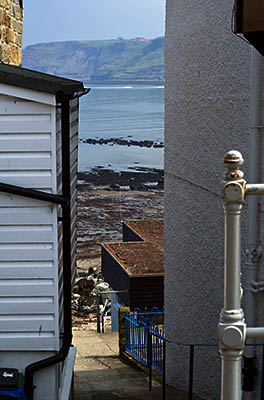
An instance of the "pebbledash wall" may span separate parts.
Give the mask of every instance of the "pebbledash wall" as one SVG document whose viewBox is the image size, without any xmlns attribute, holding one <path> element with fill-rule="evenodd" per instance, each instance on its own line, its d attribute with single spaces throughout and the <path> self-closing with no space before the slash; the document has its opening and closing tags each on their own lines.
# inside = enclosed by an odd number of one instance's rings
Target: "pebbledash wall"
<svg viewBox="0 0 264 400">
<path fill-rule="evenodd" d="M 166 66 L 165 109 L 165 291 L 166 333 L 169 339 L 190 343 L 217 343 L 217 325 L 220 311 L 223 306 L 224 256 L 224 221 L 222 201 L 219 196 L 221 182 L 223 175 L 223 157 L 226 152 L 233 149 L 241 151 L 246 161 L 241 170 L 246 172 L 248 168 L 249 107 L 251 47 L 231 32 L 231 22 L 233 2 L 229 0 L 167 0 L 166 21 L 166 44 L 165 48 Z M 220 399 L 220 357 L 215 348 L 205 349 L 200 347 L 195 353 L 194 391 L 206 399 Z M 168 343 L 167 362 L 167 383 L 187 390 L 189 353 L 188 348 Z M 243 232 L 242 249 L 245 249 L 246 228 L 247 220 L 246 205 L 243 214 Z M 263 310 L 259 315 L 258 325 L 264 326 Z M 259 310 L 263 305 L 263 294 L 258 294 Z M 263 278 L 263 264 L 260 270 Z"/>
<path fill-rule="evenodd" d="M 22 23 L 23 15 L 22 0 L 0 0 L 0 61 L 7 64 L 16 65 L 21 65 L 22 59 L 22 33 L 23 27 Z"/>
</svg>

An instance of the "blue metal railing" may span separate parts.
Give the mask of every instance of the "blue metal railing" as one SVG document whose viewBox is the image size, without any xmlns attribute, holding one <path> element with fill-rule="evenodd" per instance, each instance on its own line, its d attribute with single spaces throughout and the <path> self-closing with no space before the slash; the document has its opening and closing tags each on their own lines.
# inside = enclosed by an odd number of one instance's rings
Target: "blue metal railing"
<svg viewBox="0 0 264 400">
<path fill-rule="evenodd" d="M 165 400 L 165 350 L 166 342 L 164 339 L 164 333 L 163 329 L 164 323 L 164 311 L 160 312 L 155 306 L 151 311 L 145 310 L 143 313 L 139 308 L 130 313 L 125 314 L 125 325 L 126 337 L 125 350 L 145 366 L 149 369 L 149 390 L 152 390 L 152 367 L 155 367 L 159 372 L 163 374 L 163 393 L 162 398 Z"/>
<path fill-rule="evenodd" d="M 131 313 L 127 313 L 125 317 L 126 339 L 125 349 L 139 361 L 148 368 L 150 363 L 158 370 L 162 372 L 162 360 L 163 353 L 162 349 L 164 337 L 163 338 L 164 331 L 163 333 L 164 312 L 159 312 L 156 307 L 148 311 L 142 312 L 135 310 Z M 152 350 L 150 353 L 150 347 Z"/>
<path fill-rule="evenodd" d="M 179 346 L 189 347 L 189 362 L 188 395 L 188 400 L 193 400 L 193 386 L 194 374 L 195 350 L 198 349 L 210 348 L 213 350 L 218 352 L 218 344 L 194 343 L 188 343 L 173 341 L 166 338 L 165 335 L 163 321 L 164 323 L 164 312 L 159 312 L 156 307 L 150 311 L 140 312 L 140 310 L 134 310 L 134 312 L 126 314 L 125 319 L 126 339 L 125 350 L 145 366 L 149 369 L 149 390 L 152 390 L 152 367 L 154 367 L 163 375 L 162 394 L 162 400 L 166 400 L 166 370 L 165 366 L 166 362 L 166 343 Z M 259 400 L 264 400 L 264 343 L 257 343 L 253 346 L 262 346 L 262 360 L 261 383 Z M 252 344 L 246 344 L 246 346 L 252 346 Z"/>
</svg>

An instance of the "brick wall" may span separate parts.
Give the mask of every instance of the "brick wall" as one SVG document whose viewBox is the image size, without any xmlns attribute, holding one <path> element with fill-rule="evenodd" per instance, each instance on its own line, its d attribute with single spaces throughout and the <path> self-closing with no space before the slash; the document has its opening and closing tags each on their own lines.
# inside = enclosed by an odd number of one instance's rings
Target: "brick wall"
<svg viewBox="0 0 264 400">
<path fill-rule="evenodd" d="M 17 65 L 21 65 L 22 59 L 22 23 L 23 13 L 22 4 L 21 0 L 0 0 L 0 61 L 8 64 Z"/>
</svg>

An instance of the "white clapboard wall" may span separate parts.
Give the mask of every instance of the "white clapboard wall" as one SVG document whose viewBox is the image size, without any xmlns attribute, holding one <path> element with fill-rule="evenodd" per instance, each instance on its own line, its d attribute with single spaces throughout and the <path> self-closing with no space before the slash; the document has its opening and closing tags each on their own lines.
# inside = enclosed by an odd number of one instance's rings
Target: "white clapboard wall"
<svg viewBox="0 0 264 400">
<path fill-rule="evenodd" d="M 44 202 L 25 198 L 0 192 L 0 351 L 19 350 L 55 351 L 59 349 L 60 312 L 59 307 L 61 292 L 59 284 L 62 267 L 61 223 L 58 223 L 58 206 Z M 61 112 L 56 107 L 55 96 L 26 89 L 21 89 L 6 85 L 0 85 L 0 182 L 55 193 L 61 190 L 60 125 L 57 121 Z M 71 123 L 72 177 L 72 223 L 74 228 L 76 223 L 76 190 L 78 103 L 76 99 L 71 106 L 73 111 Z M 72 280 L 75 274 L 75 257 L 73 257 Z M 75 243 L 75 228 L 73 230 L 72 243 Z M 74 245 L 72 249 L 74 255 L 75 251 Z"/>
<path fill-rule="evenodd" d="M 71 274 L 72 288 L 76 275 L 76 248 L 77 242 L 76 238 L 77 234 L 77 180 L 78 158 L 78 114 L 79 100 L 75 99 L 70 101 L 70 167 L 71 171 L 70 175 L 71 179 L 71 230 L 72 234 L 71 245 L 72 253 Z M 63 268 L 62 270 L 63 263 L 62 228 L 62 223 L 59 221 L 58 232 L 58 246 L 59 252 L 58 256 L 59 262 L 58 261 L 59 271 L 59 311 L 60 333 L 63 333 Z M 57 191 L 60 195 L 62 192 L 62 163 L 61 156 L 62 152 L 61 145 L 61 109 L 58 107 L 56 117 L 56 126 L 57 148 Z"/>
</svg>

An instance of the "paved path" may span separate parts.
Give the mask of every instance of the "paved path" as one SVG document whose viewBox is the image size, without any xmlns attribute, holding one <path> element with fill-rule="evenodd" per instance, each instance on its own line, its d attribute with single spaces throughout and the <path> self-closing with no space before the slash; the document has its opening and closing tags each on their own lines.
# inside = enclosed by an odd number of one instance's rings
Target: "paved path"
<svg viewBox="0 0 264 400">
<path fill-rule="evenodd" d="M 118 338 L 116 333 L 108 332 L 101 334 L 97 334 L 95 330 L 87 330 L 73 331 L 73 342 L 77 349 L 77 353 L 75 365 L 74 386 L 74 400 L 158 400 L 162 400 L 162 390 L 161 385 L 157 382 L 153 380 L 153 391 L 148 391 L 148 377 L 139 369 L 122 362 L 118 357 Z M 168 388 L 167 393 L 166 400 L 188 400 L 187 394 L 172 388 Z M 198 399 L 194 395 L 193 400 Z"/>
</svg>

